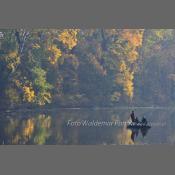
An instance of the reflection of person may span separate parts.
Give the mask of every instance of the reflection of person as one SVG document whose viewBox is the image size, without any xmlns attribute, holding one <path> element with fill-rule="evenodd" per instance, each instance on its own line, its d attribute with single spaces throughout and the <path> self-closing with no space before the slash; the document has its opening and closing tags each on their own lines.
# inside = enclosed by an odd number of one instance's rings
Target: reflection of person
<svg viewBox="0 0 175 175">
<path fill-rule="evenodd" d="M 140 130 L 143 137 L 145 137 L 148 131 L 148 129 L 144 128 L 143 128 Z"/>
<path fill-rule="evenodd" d="M 139 123 L 139 121 L 137 117 L 135 119 L 135 123 Z"/>
<path fill-rule="evenodd" d="M 145 117 L 143 117 L 142 120 L 142 124 L 147 125 L 148 122 L 147 121 Z"/>
<path fill-rule="evenodd" d="M 135 140 L 135 134 L 132 130 L 131 138 L 134 143 Z"/>
<path fill-rule="evenodd" d="M 131 130 L 132 134 L 131 132 L 131 138 L 134 143 L 136 137 L 137 137 L 139 133 L 139 129 L 134 129 L 136 130 Z"/>
<path fill-rule="evenodd" d="M 135 117 L 134 111 L 133 110 L 131 114 L 130 114 L 132 122 L 135 122 L 136 118 Z"/>
<path fill-rule="evenodd" d="M 132 134 L 131 132 L 131 138 L 133 142 L 135 142 L 135 138 L 138 136 L 139 132 L 139 130 L 140 130 L 141 133 L 144 138 L 146 136 L 149 129 L 145 128 L 140 128 L 142 129 L 132 129 L 131 130 Z"/>
</svg>

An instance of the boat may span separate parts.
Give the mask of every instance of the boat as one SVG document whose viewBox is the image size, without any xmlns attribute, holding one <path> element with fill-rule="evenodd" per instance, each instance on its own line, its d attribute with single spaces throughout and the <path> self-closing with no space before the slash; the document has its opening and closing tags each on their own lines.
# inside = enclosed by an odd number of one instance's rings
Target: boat
<svg viewBox="0 0 175 175">
<path fill-rule="evenodd" d="M 150 124 L 146 124 L 141 122 L 137 123 L 136 122 L 132 122 L 128 124 L 127 127 L 129 129 L 136 129 L 134 128 L 139 129 L 150 129 L 151 127 L 151 125 Z"/>
</svg>

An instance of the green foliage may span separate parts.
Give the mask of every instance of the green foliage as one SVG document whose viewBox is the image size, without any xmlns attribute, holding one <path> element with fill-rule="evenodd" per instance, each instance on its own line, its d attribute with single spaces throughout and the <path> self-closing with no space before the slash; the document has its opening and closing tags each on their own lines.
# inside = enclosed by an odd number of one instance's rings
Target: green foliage
<svg viewBox="0 0 175 175">
<path fill-rule="evenodd" d="M 8 100 L 9 105 L 14 105 L 20 103 L 21 98 L 20 98 L 19 94 L 16 89 L 12 88 L 7 88 L 5 91 L 5 93 L 6 97 L 5 95 L 7 102 Z"/>
<path fill-rule="evenodd" d="M 36 97 L 36 102 L 40 105 L 44 105 L 46 103 L 50 103 L 51 101 L 51 96 L 50 91 L 52 87 L 53 86 L 49 84 L 46 79 L 46 70 L 45 72 L 42 68 L 36 67 L 35 66 L 32 70 L 33 80 L 34 78 L 33 83 L 33 85 L 35 89 L 37 94 Z"/>
<path fill-rule="evenodd" d="M 144 55 L 145 56 L 149 55 L 153 52 L 158 49 L 158 50 L 161 49 L 160 46 L 161 42 L 170 41 L 174 39 L 174 30 L 172 29 L 148 29 L 145 34 L 144 45 L 143 47 Z"/>
<path fill-rule="evenodd" d="M 50 116 L 40 115 L 37 120 L 36 125 L 36 129 L 35 133 L 36 133 L 34 138 L 34 142 L 35 144 L 39 144 L 40 145 L 45 144 L 46 141 L 48 137 L 49 137 L 51 133 L 50 134 L 51 118 Z"/>
<path fill-rule="evenodd" d="M 131 102 L 135 104 L 158 103 L 174 103 L 175 95 L 175 84 L 173 80 L 174 68 L 174 59 L 175 55 L 174 50 L 175 46 L 174 42 L 175 36 L 175 29 L 78 29 L 35 29 L 31 30 L 21 29 L 1 29 L 4 35 L 4 39 L 0 41 L 0 107 L 13 107 L 22 105 L 29 106 L 44 106 L 50 103 L 59 107 L 103 106 L 122 105 L 126 105 Z M 38 142 L 42 143 L 44 139 L 41 137 Z"/>
</svg>

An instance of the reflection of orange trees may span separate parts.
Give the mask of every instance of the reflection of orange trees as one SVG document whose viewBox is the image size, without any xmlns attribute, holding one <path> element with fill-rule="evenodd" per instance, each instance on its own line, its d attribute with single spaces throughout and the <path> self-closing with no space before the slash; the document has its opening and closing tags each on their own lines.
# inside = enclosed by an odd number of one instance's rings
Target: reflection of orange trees
<svg viewBox="0 0 175 175">
<path fill-rule="evenodd" d="M 27 119 L 23 121 L 21 122 L 23 123 L 19 123 L 18 121 L 18 125 L 16 127 L 16 133 L 14 130 L 14 133 L 12 133 L 13 136 L 11 141 L 13 145 L 14 144 L 25 144 L 29 142 L 32 137 L 32 136 L 34 132 L 35 122 L 34 118 L 31 118 Z"/>
<path fill-rule="evenodd" d="M 7 134 L 8 142 L 11 144 L 34 144 L 32 143 L 39 144 L 44 144 L 49 137 L 50 136 L 51 118 L 50 116 L 43 115 L 39 115 L 39 116 L 26 119 L 22 121 L 15 119 L 10 119 L 10 120 L 5 130 L 6 136 Z"/>
<path fill-rule="evenodd" d="M 51 127 L 51 117 L 49 116 L 43 115 L 39 115 L 38 120 L 39 123 L 42 128 L 47 128 L 47 129 Z"/>
<path fill-rule="evenodd" d="M 5 133 L 7 138 L 8 138 L 8 142 L 10 142 L 10 144 L 18 144 L 20 139 L 21 139 L 20 135 L 19 135 L 18 131 L 17 131 L 20 124 L 20 121 L 17 119 L 10 119 L 5 129 L 4 130 Z"/>
<path fill-rule="evenodd" d="M 21 137 L 18 132 L 13 138 L 11 142 L 11 144 L 19 144 L 20 140 L 21 140 Z"/>
<path fill-rule="evenodd" d="M 39 145 L 45 144 L 45 143 L 50 136 L 51 134 L 50 128 L 51 126 L 51 117 L 49 116 L 43 115 L 39 115 L 39 116 L 36 123 L 36 130 L 34 138 L 34 140 L 33 140 L 35 144 L 41 144 Z"/>
<path fill-rule="evenodd" d="M 133 145 L 134 143 L 131 138 L 132 131 L 127 129 L 125 126 L 118 135 L 117 137 L 118 139 L 119 144 L 126 145 Z"/>
<path fill-rule="evenodd" d="M 24 122 L 23 135 L 24 137 L 31 138 L 31 134 L 32 135 L 34 130 L 35 122 L 33 118 L 32 118 L 28 119 L 28 120 Z"/>
<path fill-rule="evenodd" d="M 64 137 L 63 139 L 63 137 L 62 128 L 64 120 L 59 116 L 58 116 L 54 122 L 54 128 L 55 132 L 53 132 L 53 136 L 56 142 L 56 144 L 62 144 L 63 142 Z"/>
<path fill-rule="evenodd" d="M 7 135 L 12 135 L 15 131 L 16 129 L 19 125 L 19 120 L 15 119 L 10 119 L 5 129 L 4 130 Z"/>
</svg>

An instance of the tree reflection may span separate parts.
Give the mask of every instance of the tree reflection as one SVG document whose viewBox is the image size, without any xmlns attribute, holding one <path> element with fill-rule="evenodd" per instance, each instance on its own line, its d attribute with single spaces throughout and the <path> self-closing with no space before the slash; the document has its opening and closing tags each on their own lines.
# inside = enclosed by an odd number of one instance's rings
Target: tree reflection
<svg viewBox="0 0 175 175">
<path fill-rule="evenodd" d="M 35 123 L 36 129 L 34 139 L 34 143 L 37 144 L 45 144 L 47 140 L 51 134 L 51 129 L 50 131 L 51 123 L 51 117 L 49 116 L 43 115 L 39 115 L 38 120 L 37 118 L 36 125 Z"/>
<path fill-rule="evenodd" d="M 119 144 L 124 145 L 133 145 L 134 143 L 133 138 L 132 140 L 133 135 L 132 137 L 133 132 L 130 130 L 129 130 L 125 127 L 120 131 L 122 132 L 119 132 L 118 136 L 117 136 Z"/>
<path fill-rule="evenodd" d="M 120 144 L 125 145 L 129 145 L 137 143 L 135 141 L 139 134 L 140 132 L 143 138 L 147 135 L 148 131 L 150 128 L 151 127 L 144 126 L 140 127 L 129 125 L 125 124 L 122 129 L 119 133 L 117 138 L 118 138 L 119 145 Z"/>
<path fill-rule="evenodd" d="M 6 122 L 6 127 L 4 127 L 2 136 L 3 135 L 4 136 L 1 140 L 1 144 L 45 144 L 51 133 L 51 129 L 50 131 L 51 125 L 51 117 L 44 114 L 42 114 L 37 116 L 23 119 L 11 118 L 7 121 Z"/>
<path fill-rule="evenodd" d="M 95 127 L 75 127 L 67 126 L 68 120 L 75 121 L 82 121 L 86 120 L 91 121 L 110 121 L 115 122 L 126 121 L 128 120 L 130 111 L 128 110 L 106 110 L 108 109 L 102 110 L 83 109 L 77 110 L 69 110 L 61 109 L 63 110 L 47 111 L 33 111 L 24 113 L 13 113 L 5 114 L 6 116 L 0 118 L 0 144 L 46 144 L 83 145 L 120 144 L 129 145 L 147 143 L 161 143 L 166 142 L 175 144 L 174 123 L 175 123 L 174 116 L 175 111 L 172 112 L 172 120 L 168 119 L 170 121 L 168 125 L 164 126 L 167 129 L 160 127 L 152 127 L 151 130 L 152 134 L 147 137 L 143 139 L 149 131 L 145 128 L 127 128 L 127 126 L 119 125 L 121 126 Z M 147 115 L 146 116 L 150 121 L 155 122 L 157 121 L 162 122 L 166 121 L 164 116 L 168 116 L 162 111 L 156 111 L 138 110 L 137 114 L 139 117 Z"/>
</svg>

